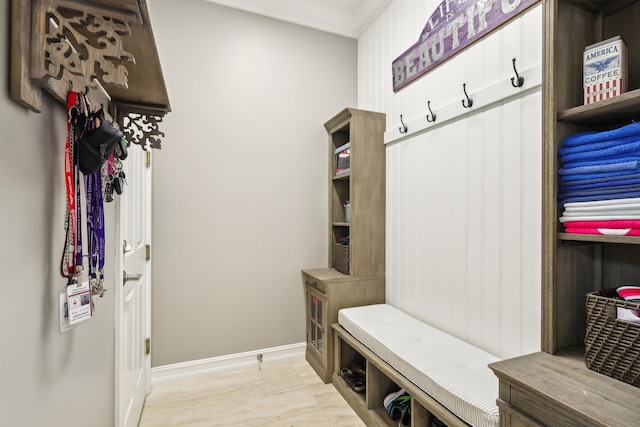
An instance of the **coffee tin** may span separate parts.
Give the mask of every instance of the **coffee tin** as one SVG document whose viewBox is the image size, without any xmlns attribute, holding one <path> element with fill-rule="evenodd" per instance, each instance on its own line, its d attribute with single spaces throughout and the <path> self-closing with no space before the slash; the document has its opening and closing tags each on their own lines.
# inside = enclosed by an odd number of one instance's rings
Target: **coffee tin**
<svg viewBox="0 0 640 427">
<path fill-rule="evenodd" d="M 621 36 L 616 36 L 584 48 L 583 74 L 584 104 L 589 104 L 614 97 L 626 92 L 627 88 L 627 46 Z"/>
</svg>

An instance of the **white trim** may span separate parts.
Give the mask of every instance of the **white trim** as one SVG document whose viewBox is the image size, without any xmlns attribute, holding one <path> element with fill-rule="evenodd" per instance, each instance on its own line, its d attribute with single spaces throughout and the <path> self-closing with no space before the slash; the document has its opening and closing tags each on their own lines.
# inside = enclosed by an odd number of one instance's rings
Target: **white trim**
<svg viewBox="0 0 640 427">
<path fill-rule="evenodd" d="M 192 378 L 232 371 L 241 368 L 246 368 L 254 365 L 257 369 L 260 365 L 257 359 L 258 355 L 262 353 L 263 359 L 262 365 L 265 365 L 277 360 L 278 361 L 291 358 L 304 357 L 304 353 L 306 346 L 306 342 L 234 354 L 211 358 L 155 367 L 151 369 L 151 384 L 152 388 L 156 386 L 171 382 L 179 381 Z"/>
<path fill-rule="evenodd" d="M 123 264 L 124 262 L 121 242 L 123 242 L 123 231 L 124 225 L 121 210 L 122 203 L 120 197 L 115 197 L 115 232 L 116 242 L 111 246 L 116 254 L 113 254 L 114 264 L 114 277 L 113 281 L 114 295 L 114 358 L 114 409 L 115 427 L 123 427 L 124 415 L 124 410 L 121 400 L 122 393 L 121 388 L 124 386 L 123 373 L 124 348 L 122 331 L 123 325 L 123 277 L 122 273 L 124 270 Z"/>
<path fill-rule="evenodd" d="M 316 1 L 312 2 L 302 2 L 298 0 L 207 0 L 207 1 L 229 7 L 312 28 L 354 39 L 359 38 L 369 26 L 384 10 L 393 0 L 369 0 L 363 1 L 354 9 L 337 7 L 331 2 Z"/>
<path fill-rule="evenodd" d="M 505 79 L 477 90 L 471 87 L 466 88 L 469 96 L 473 101 L 472 108 L 464 108 L 461 102 L 464 98 L 462 83 L 457 88 L 460 93 L 460 98 L 447 105 L 440 107 L 432 103 L 431 107 L 437 118 L 435 123 L 427 121 L 428 110 L 418 117 L 408 121 L 403 120 L 409 130 L 402 135 L 399 130 L 399 126 L 395 126 L 385 132 L 384 139 L 385 144 L 393 143 L 419 133 L 425 132 L 466 115 L 474 113 L 490 107 L 497 103 L 540 89 L 542 77 L 540 64 L 536 64 L 519 74 L 526 79 L 522 88 L 514 88 L 510 79 Z M 400 118 L 398 117 L 398 125 L 400 125 Z"/>
</svg>

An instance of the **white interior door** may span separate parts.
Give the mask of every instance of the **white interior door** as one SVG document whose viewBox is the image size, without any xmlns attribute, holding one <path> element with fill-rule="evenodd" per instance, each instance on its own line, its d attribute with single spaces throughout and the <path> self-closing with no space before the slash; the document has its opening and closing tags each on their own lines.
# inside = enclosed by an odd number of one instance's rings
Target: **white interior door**
<svg viewBox="0 0 640 427">
<path fill-rule="evenodd" d="M 116 416 L 121 427 L 137 426 L 140 418 L 146 396 L 150 391 L 150 357 L 149 353 L 151 284 L 151 263 L 150 259 L 151 231 L 151 176 L 150 153 L 135 145 L 130 147 L 127 159 L 123 162 L 127 183 L 121 196 L 114 196 L 119 204 L 119 215 L 120 245 L 118 257 L 120 261 L 119 275 L 122 280 L 116 292 Z"/>
</svg>

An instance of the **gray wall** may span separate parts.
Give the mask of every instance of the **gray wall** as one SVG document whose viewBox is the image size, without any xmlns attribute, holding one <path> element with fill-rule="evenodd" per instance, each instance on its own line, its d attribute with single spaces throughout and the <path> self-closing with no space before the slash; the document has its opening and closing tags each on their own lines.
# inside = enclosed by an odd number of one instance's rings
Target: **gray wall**
<svg viewBox="0 0 640 427">
<path fill-rule="evenodd" d="M 356 41 L 346 39 L 194 0 L 184 1 L 150 0 L 153 25 L 173 109 L 160 128 L 167 133 L 162 150 L 154 155 L 154 292 L 153 310 L 154 366 L 300 342 L 304 340 L 303 297 L 299 269 L 326 264 L 326 138 L 322 123 L 346 106 L 356 106 Z M 0 311 L 0 424 L 15 426 L 114 426 L 114 207 L 107 204 L 107 295 L 97 303 L 96 317 L 61 336 L 58 331 L 58 292 L 65 284 L 58 274 L 65 207 L 63 153 L 66 129 L 64 107 L 45 95 L 42 114 L 31 113 L 8 97 L 9 1 L 0 7 L 0 28 L 2 32 L 0 78 L 5 88 L 0 96 L 0 126 L 4 148 L 0 157 L 0 266 L 2 273 L 0 296 L 5 308 Z M 70 410 L 69 401 L 80 402 Z"/>
<path fill-rule="evenodd" d="M 166 134 L 161 151 L 154 153 L 153 242 L 152 366 L 158 366 L 304 342 L 305 336 L 304 302 L 300 271 L 304 267 L 321 267 L 327 265 L 327 139 L 323 123 L 347 106 L 357 107 L 357 41 L 197 0 L 150 0 L 150 10 L 153 27 L 173 110 L 160 126 Z"/>
<path fill-rule="evenodd" d="M 59 274 L 59 264 L 64 235 L 63 223 L 65 204 L 63 157 L 66 129 L 66 115 L 63 107 L 46 95 L 42 114 L 32 113 L 11 100 L 8 95 L 9 23 L 9 1 L 0 5 L 0 32 L 3 36 L 0 45 L 0 57 L 4 61 L 0 69 L 0 81 L 4 83 L 0 98 L 0 128 L 2 132 L 2 151 L 0 155 L 0 284 L 0 299 L 3 307 L 0 316 L 0 426 L 114 426 L 114 301 L 113 278 L 114 206 L 107 206 L 106 228 L 107 232 L 107 283 L 108 291 L 103 299 L 98 300 L 96 316 L 61 336 L 58 330 L 58 292 L 66 284 Z M 80 402 L 70 410 L 69 403 Z"/>
</svg>

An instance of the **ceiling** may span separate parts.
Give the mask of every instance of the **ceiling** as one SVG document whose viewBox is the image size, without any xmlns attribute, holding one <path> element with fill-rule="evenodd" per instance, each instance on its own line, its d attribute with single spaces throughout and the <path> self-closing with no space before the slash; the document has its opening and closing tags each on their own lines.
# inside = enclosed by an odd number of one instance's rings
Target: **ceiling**
<svg viewBox="0 0 640 427">
<path fill-rule="evenodd" d="M 393 0 L 205 0 L 210 2 L 305 26 L 347 37 L 357 39 Z"/>
</svg>

